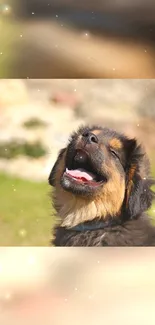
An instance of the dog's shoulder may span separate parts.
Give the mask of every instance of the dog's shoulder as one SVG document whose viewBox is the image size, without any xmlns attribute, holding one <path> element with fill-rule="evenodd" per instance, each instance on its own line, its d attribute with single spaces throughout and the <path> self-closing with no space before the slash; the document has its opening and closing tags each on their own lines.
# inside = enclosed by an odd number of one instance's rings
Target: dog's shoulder
<svg viewBox="0 0 155 325">
<path fill-rule="evenodd" d="M 134 219 L 123 223 L 122 225 L 119 225 L 108 230 L 104 235 L 104 239 L 103 244 L 105 244 L 108 246 L 155 246 L 155 227 L 149 222 L 151 221 L 143 216 L 135 220 Z"/>
</svg>

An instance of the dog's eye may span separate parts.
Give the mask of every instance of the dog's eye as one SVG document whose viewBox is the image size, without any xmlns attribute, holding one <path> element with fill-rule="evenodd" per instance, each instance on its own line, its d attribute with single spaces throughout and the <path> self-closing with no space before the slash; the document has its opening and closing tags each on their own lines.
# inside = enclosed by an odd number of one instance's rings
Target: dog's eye
<svg viewBox="0 0 155 325">
<path fill-rule="evenodd" d="M 89 133 L 88 131 L 84 131 L 82 134 L 83 137 L 88 137 Z"/>
<path fill-rule="evenodd" d="M 113 156 L 118 159 L 119 159 L 119 157 L 117 153 L 116 153 L 114 149 L 110 148 L 110 151 Z"/>
</svg>

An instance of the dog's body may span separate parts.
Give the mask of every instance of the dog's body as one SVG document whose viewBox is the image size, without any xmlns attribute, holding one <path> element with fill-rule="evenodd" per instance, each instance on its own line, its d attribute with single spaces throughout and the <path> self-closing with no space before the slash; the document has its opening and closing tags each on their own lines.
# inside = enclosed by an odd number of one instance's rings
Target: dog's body
<svg viewBox="0 0 155 325">
<path fill-rule="evenodd" d="M 49 177 L 49 182 L 54 188 L 53 199 L 55 208 L 58 214 L 61 219 L 60 224 L 55 227 L 54 241 L 51 243 L 56 246 L 155 246 L 155 228 L 153 227 L 149 218 L 145 213 L 151 206 L 154 194 L 150 188 L 153 183 L 150 177 L 150 171 L 148 159 L 142 148 L 135 139 L 129 139 L 123 135 L 102 127 L 83 127 L 71 137 L 69 145 L 61 151 Z"/>
<path fill-rule="evenodd" d="M 148 222 L 147 217 L 142 216 L 137 220 L 132 220 L 125 222 L 121 224 L 110 225 L 100 229 L 93 229 L 89 230 L 85 229 L 77 230 L 67 229 L 64 227 L 56 227 L 55 232 L 55 238 L 53 242 L 54 246 L 110 246 L 155 246 L 155 230 L 153 226 Z"/>
</svg>

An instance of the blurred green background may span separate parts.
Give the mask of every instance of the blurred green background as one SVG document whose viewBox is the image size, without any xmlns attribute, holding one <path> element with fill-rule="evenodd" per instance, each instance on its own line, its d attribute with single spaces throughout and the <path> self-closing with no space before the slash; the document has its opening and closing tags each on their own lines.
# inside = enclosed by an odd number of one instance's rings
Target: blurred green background
<svg viewBox="0 0 155 325">
<path fill-rule="evenodd" d="M 0 80 L 0 186 L 0 245 L 9 246 L 48 246 L 52 235 L 52 229 L 56 220 L 55 213 L 52 206 L 52 197 L 51 188 L 48 184 L 48 176 L 57 156 L 58 151 L 67 144 L 69 134 L 83 123 L 97 124 L 113 128 L 126 134 L 131 137 L 136 136 L 144 145 L 150 158 L 152 174 L 155 178 L 155 139 L 154 135 L 155 127 L 155 80 L 100 80 L 96 79 L 90 80 L 56 80 L 52 79 L 46 80 L 7 80 Z M 155 204 L 149 212 L 155 221 Z"/>
</svg>

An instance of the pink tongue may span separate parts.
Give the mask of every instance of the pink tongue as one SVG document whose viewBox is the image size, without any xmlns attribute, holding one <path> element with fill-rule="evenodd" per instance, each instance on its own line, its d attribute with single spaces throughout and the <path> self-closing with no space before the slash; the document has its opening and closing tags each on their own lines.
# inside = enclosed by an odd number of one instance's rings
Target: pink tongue
<svg viewBox="0 0 155 325">
<path fill-rule="evenodd" d="M 93 179 L 93 174 L 86 172 L 81 169 L 71 170 L 66 169 L 66 173 L 75 178 L 82 178 L 88 181 L 94 180 Z"/>
</svg>

